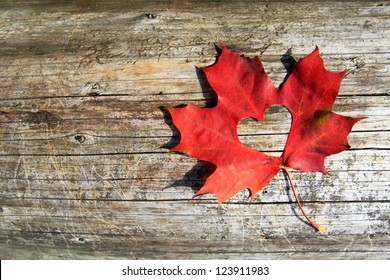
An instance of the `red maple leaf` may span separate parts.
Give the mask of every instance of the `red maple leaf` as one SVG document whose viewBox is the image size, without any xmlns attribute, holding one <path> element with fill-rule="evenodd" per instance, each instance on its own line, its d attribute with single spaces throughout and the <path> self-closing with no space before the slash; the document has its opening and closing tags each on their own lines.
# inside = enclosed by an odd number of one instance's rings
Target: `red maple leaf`
<svg viewBox="0 0 390 280">
<path fill-rule="evenodd" d="M 306 216 L 302 209 L 286 169 L 288 167 L 308 172 L 318 172 L 327 173 L 324 163 L 325 157 L 340 152 L 349 148 L 347 137 L 355 123 L 363 118 L 344 117 L 331 111 L 340 87 L 341 81 L 347 71 L 336 73 L 327 71 L 317 48 L 309 55 L 298 62 L 295 69 L 280 88 L 276 88 L 265 72 L 259 57 L 249 58 L 242 56 L 223 47 L 221 54 L 214 65 L 202 68 L 209 83 L 218 95 L 217 105 L 212 108 L 201 108 L 191 105 L 180 108 L 167 108 L 172 117 L 173 122 L 180 132 L 181 136 L 180 143 L 170 151 L 183 152 L 196 159 L 211 162 L 216 166 L 216 170 L 209 176 L 204 185 L 194 196 L 209 193 L 216 195 L 219 205 L 246 188 L 250 189 L 252 199 L 257 192 L 265 187 L 280 170 L 286 171 L 299 206 L 310 224 L 319 230 L 323 230 Z M 267 108 L 276 104 L 284 106 L 291 112 L 292 124 L 282 156 L 278 157 L 270 156 L 246 146 L 238 140 L 237 125 L 241 119 L 250 117 L 262 121 Z"/>
</svg>

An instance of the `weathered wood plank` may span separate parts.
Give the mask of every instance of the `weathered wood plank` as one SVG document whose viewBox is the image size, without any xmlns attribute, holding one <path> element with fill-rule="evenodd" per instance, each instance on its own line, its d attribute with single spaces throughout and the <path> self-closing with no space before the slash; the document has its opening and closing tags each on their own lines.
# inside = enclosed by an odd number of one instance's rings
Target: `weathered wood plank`
<svg viewBox="0 0 390 280">
<path fill-rule="evenodd" d="M 149 257 L 153 254 L 170 254 L 176 258 L 190 254 L 196 255 L 209 253 L 218 254 L 222 257 L 226 254 L 241 253 L 249 255 L 264 252 L 268 258 L 273 258 L 272 254 L 314 252 L 321 246 L 323 252 L 333 252 L 334 256 L 346 254 L 350 252 L 369 251 L 375 254 L 388 253 L 384 245 L 388 240 L 387 229 L 383 227 L 383 222 L 389 223 L 389 203 L 348 203 L 315 205 L 315 217 L 323 222 L 327 219 L 332 235 L 319 237 L 317 233 L 305 230 L 305 224 L 298 221 L 288 205 L 261 204 L 245 205 L 228 204 L 219 209 L 197 202 L 139 202 L 113 201 L 109 202 L 93 201 L 57 201 L 48 208 L 46 202 L 39 200 L 25 200 L 21 205 L 19 201 L 5 200 L 4 214 L 9 216 L 9 223 L 5 224 L 8 229 L 2 233 L 0 238 L 11 245 L 24 240 L 25 246 L 40 246 L 51 248 L 65 247 L 71 252 L 81 247 L 110 256 L 117 254 L 111 249 L 122 244 L 119 249 L 122 256 L 133 257 Z M 26 226 L 30 227 L 28 232 L 19 231 Z M 204 225 L 213 230 L 204 232 Z M 371 225 L 362 222 L 369 220 Z M 34 210 L 42 208 L 43 212 Z"/>
<path fill-rule="evenodd" d="M 39 64 L 33 64 L 27 59 L 21 60 L 18 65 L 7 65 L 7 61 L 3 62 L 7 71 L 0 75 L 1 88 L 9 90 L 7 98 L 12 99 L 24 98 L 31 99 L 66 96 L 71 97 L 97 94 L 104 95 L 125 95 L 137 100 L 154 100 L 156 94 L 163 93 L 170 94 L 201 92 L 210 87 L 202 88 L 200 82 L 204 82 L 202 74 L 197 71 L 195 66 L 207 66 L 214 62 L 215 51 L 209 55 L 208 63 L 195 64 L 191 62 L 182 62 L 178 58 L 154 60 L 121 66 L 113 64 L 95 65 L 76 73 L 65 68 L 69 64 L 57 63 L 52 63 L 43 57 Z M 328 69 L 334 71 L 340 71 L 348 68 L 352 69 L 344 80 L 341 88 L 340 95 L 354 95 L 359 94 L 364 95 L 388 93 L 384 77 L 389 70 L 389 57 L 386 53 L 361 56 L 357 58 L 352 55 L 348 57 L 337 55 L 328 55 L 322 51 L 325 60 L 325 64 Z M 279 85 L 286 75 L 286 71 L 280 61 L 283 51 L 276 55 L 268 55 L 268 49 L 262 56 L 264 65 L 275 85 Z M 90 83 L 95 83 L 99 88 L 94 91 L 87 88 Z M 46 65 L 47 68 L 36 72 L 40 64 Z M 307 53 L 298 55 L 297 59 L 313 51 L 309 49 Z M 22 72 L 16 77 L 11 77 L 14 72 Z M 377 61 L 379 56 L 382 61 Z M 202 80 L 198 79 L 199 74 Z"/>
<path fill-rule="evenodd" d="M 153 141 L 162 144 L 173 135 L 177 135 L 177 131 L 169 126 L 169 115 L 157 108 L 161 106 L 168 105 L 171 101 L 151 102 L 132 102 L 123 97 L 111 98 L 96 100 L 72 99 L 73 101 L 67 99 L 43 110 L 38 110 L 31 108 L 31 102 L 26 102 L 24 107 L 16 110 L 12 109 L 18 106 L 13 102 L 7 106 L 7 101 L 3 102 L 4 106 L 0 116 L 0 135 L 4 153 L 7 146 L 17 145 L 22 142 L 28 145 L 33 143 L 35 138 L 37 142 L 46 140 L 45 144 L 48 149 L 51 143 L 67 143 L 71 146 L 82 147 L 98 146 L 111 139 L 121 138 L 124 142 L 133 140 L 127 138 L 140 138 L 132 141 L 142 141 L 154 148 Z M 388 104 L 390 99 L 386 96 L 365 98 L 357 97 L 339 98 L 335 107 L 335 111 L 341 114 L 352 116 L 364 116 L 368 117 L 356 125 L 350 138 L 352 142 L 356 137 L 366 138 L 364 148 L 384 148 L 383 144 L 370 142 L 379 142 L 386 138 L 386 134 L 390 129 L 390 122 L 386 121 L 389 117 Z M 291 121 L 290 115 L 283 107 L 274 106 L 267 111 L 264 123 L 250 122 L 244 119 L 238 130 L 241 135 L 253 135 L 258 136 L 272 134 L 278 134 L 286 135 L 289 129 Z M 204 106 L 204 101 L 183 100 L 179 102 L 173 100 L 172 105 L 187 103 Z M 85 139 L 82 145 L 74 146 L 80 143 L 73 138 L 79 134 L 84 135 Z M 382 133 L 383 137 L 371 137 L 370 134 Z M 356 140 L 353 146 L 359 147 L 360 140 Z M 129 147 L 125 142 L 122 148 Z M 31 149 L 30 153 L 34 153 L 35 149 Z M 265 149 L 259 146 L 260 151 Z M 376 104 L 375 108 L 371 104 Z"/>
<path fill-rule="evenodd" d="M 354 1 L 291 2 L 245 1 L 185 1 L 179 5 L 174 1 L 93 1 L 35 1 L 0 2 L 0 258 L 109 258 L 252 259 L 390 259 L 389 238 L 390 183 L 389 156 L 389 88 L 390 6 L 388 2 Z M 320 235 L 309 228 L 298 216 L 284 177 L 280 173 L 250 204 L 246 190 L 219 207 L 211 194 L 191 199 L 195 190 L 201 186 L 214 167 L 180 154 L 167 153 L 180 138 L 163 107 L 184 104 L 212 107 L 217 97 L 198 68 L 213 64 L 217 53 L 215 47 L 221 42 L 247 56 L 260 55 L 269 76 L 277 86 L 286 76 L 285 64 L 290 48 L 296 60 L 310 53 L 317 44 L 320 48 L 327 69 L 334 71 L 351 70 L 344 79 L 334 109 L 339 114 L 368 117 L 357 124 L 348 139 L 353 149 L 327 158 L 326 165 L 332 176 L 290 171 L 304 205 L 311 217 L 329 230 L 329 235 Z M 238 131 L 242 143 L 274 155 L 281 154 L 291 122 L 289 113 L 280 106 L 268 109 L 264 124 L 247 119 L 240 121 Z"/>
<path fill-rule="evenodd" d="M 298 252 L 294 251 L 278 253 L 279 252 L 248 252 L 230 253 L 232 252 L 218 253 L 210 252 L 191 254 L 191 259 L 197 260 L 220 259 L 224 260 L 229 259 L 253 260 L 257 259 L 266 260 L 268 259 L 275 260 L 295 259 L 300 260 L 335 260 L 354 259 L 359 260 L 363 259 L 368 260 L 378 260 L 378 256 L 374 253 L 383 254 L 383 251 L 354 251 L 346 250 L 343 252 L 328 252 L 324 251 L 319 254 L 318 251 L 312 252 Z M 56 248 L 51 248 L 47 246 L 41 246 L 37 249 L 33 250 L 29 247 L 21 247 L 5 244 L 0 244 L 0 249 L 4 252 L 4 259 L 14 258 L 19 259 L 107 259 L 118 259 L 117 252 L 110 251 L 108 250 L 104 252 L 95 250 L 92 248 L 86 248 L 86 246 L 79 248 L 70 248 L 66 251 L 62 249 L 61 244 Z M 154 253 L 145 253 L 136 259 L 155 259 L 157 254 L 163 259 L 188 259 L 188 253 L 175 253 L 162 251 Z M 370 238 L 371 242 L 381 243 L 385 246 L 387 240 L 380 241 L 376 238 Z M 135 256 L 124 252 L 122 259 L 128 259 Z M 344 239 L 346 243 L 360 242 L 357 239 Z"/>
<path fill-rule="evenodd" d="M 0 177 L 4 180 L 0 183 L 4 198 L 31 198 L 72 199 L 95 199 L 110 200 L 114 199 L 135 200 L 153 200 L 190 199 L 194 191 L 202 185 L 207 175 L 214 170 L 206 165 L 196 164 L 195 160 L 178 155 L 157 154 L 153 155 L 138 155 L 78 156 L 44 157 L 26 156 L 6 159 L 2 162 Z M 359 152 L 351 151 L 343 154 L 333 156 L 327 165 L 331 175 L 324 175 L 316 173 L 305 173 L 292 171 L 292 175 L 301 195 L 303 201 L 377 201 L 388 200 L 390 193 L 388 189 L 390 174 L 384 159 L 388 158 L 388 152 L 378 154 L 373 157 L 371 151 Z M 286 180 L 280 173 L 262 193 L 255 197 L 254 202 L 288 202 L 291 193 L 286 192 Z M 231 200 L 237 202 L 248 202 L 248 193 L 244 193 Z M 204 196 L 205 199 L 215 198 L 212 196 Z M 163 165 L 157 165 L 160 161 Z"/>
<path fill-rule="evenodd" d="M 23 199 L 36 198 L 59 200 L 65 199 L 70 200 L 78 199 L 85 200 L 126 200 L 130 201 L 151 200 L 190 200 L 196 188 L 200 187 L 203 181 L 202 179 L 178 180 L 138 178 L 134 179 L 69 180 L 65 179 L 59 180 L 44 180 L 12 179 L 4 180 L 0 185 L 7 194 L 2 199 L 15 198 Z M 331 177 L 323 179 L 314 176 L 294 175 L 294 181 L 303 202 L 327 202 L 350 201 L 376 201 L 389 200 L 390 196 L 387 188 L 381 178 L 389 176 L 389 172 L 379 171 L 373 175 L 369 172 L 353 172 L 346 174 L 333 172 Z M 286 189 L 286 183 L 280 174 L 270 185 L 254 198 L 251 202 L 286 203 L 290 201 L 292 196 L 291 192 Z M 249 192 L 245 191 L 228 201 L 238 203 L 249 203 Z M 196 200 L 212 201 L 217 206 L 215 197 L 206 195 Z M 348 178 L 352 176 L 354 180 Z"/>
<path fill-rule="evenodd" d="M 2 142 L 3 153 L 0 152 L 0 155 L 53 155 L 57 154 L 66 155 L 72 155 L 76 154 L 80 155 L 95 154 L 99 154 L 102 150 L 106 153 L 150 153 L 159 151 L 163 151 L 161 147 L 170 141 L 170 137 L 127 137 L 124 135 L 121 137 L 103 137 L 85 134 L 74 133 L 74 134 L 58 137 L 55 136 L 48 139 L 14 140 Z M 246 134 L 239 137 L 241 141 L 246 145 L 261 151 L 270 152 L 282 152 L 287 138 L 286 134 L 281 135 L 268 134 Z M 379 149 L 387 147 L 390 136 L 390 132 L 386 131 L 377 131 L 373 132 L 362 132 L 350 134 L 349 142 L 355 149 L 364 148 Z"/>
<path fill-rule="evenodd" d="M 156 172 L 152 178 L 168 178 L 174 174 L 183 174 L 196 164 L 197 160 L 178 154 L 164 152 L 162 153 L 113 154 L 79 155 L 54 155 L 50 156 L 44 155 L 20 155 L 0 156 L 1 162 L 0 162 L 2 178 L 15 178 L 48 179 L 62 178 L 75 179 L 79 178 L 88 179 L 94 179 L 97 175 L 90 171 L 86 174 L 93 174 L 85 177 L 80 171 L 83 166 L 89 170 L 95 169 L 100 174 L 104 174 L 103 178 L 112 178 L 111 172 L 126 174 L 125 170 L 145 170 L 141 173 L 147 174 L 149 169 Z M 330 172 L 341 171 L 384 171 L 388 170 L 388 163 L 386 160 L 390 155 L 388 150 L 350 150 L 339 154 L 333 155 L 324 163 Z M 63 169 L 61 168 L 66 168 L 61 177 L 54 171 Z M 123 174 L 114 178 L 127 178 Z M 168 173 L 168 177 L 163 175 Z"/>
</svg>

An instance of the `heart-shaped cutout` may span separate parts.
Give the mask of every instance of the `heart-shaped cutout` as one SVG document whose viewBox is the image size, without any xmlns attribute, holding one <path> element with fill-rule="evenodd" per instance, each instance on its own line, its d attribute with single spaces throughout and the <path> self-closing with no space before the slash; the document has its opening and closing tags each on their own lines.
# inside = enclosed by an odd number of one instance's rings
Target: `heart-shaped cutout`
<svg viewBox="0 0 390 280">
<path fill-rule="evenodd" d="M 237 131 L 240 142 L 244 145 L 253 149 L 258 150 L 268 155 L 275 156 L 281 156 L 286 142 L 291 125 L 291 114 L 284 106 L 275 105 L 267 109 L 264 118 L 264 122 L 262 122 L 252 118 L 245 118 L 240 121 L 237 127 Z"/>
</svg>

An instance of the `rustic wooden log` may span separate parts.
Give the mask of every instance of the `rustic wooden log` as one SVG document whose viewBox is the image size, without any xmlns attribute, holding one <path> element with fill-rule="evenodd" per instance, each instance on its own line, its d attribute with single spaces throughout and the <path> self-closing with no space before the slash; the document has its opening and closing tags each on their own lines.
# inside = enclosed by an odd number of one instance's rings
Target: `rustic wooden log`
<svg viewBox="0 0 390 280">
<path fill-rule="evenodd" d="M 120 258 L 145 259 L 390 259 L 390 205 L 389 136 L 390 7 L 387 1 L 264 2 L 260 1 L 114 1 L 35 1 L 0 2 L 0 226 L 0 259 L 116 259 Z M 343 81 L 334 109 L 343 115 L 368 117 L 357 124 L 348 138 L 352 149 L 328 158 L 325 163 L 331 175 L 291 172 L 306 211 L 315 221 L 328 229 L 328 235 L 318 234 L 302 220 L 282 173 L 250 202 L 246 190 L 218 208 L 215 197 L 208 195 L 190 199 L 213 171 L 213 165 L 167 151 L 179 142 L 179 136 L 163 107 L 190 103 L 199 106 L 212 106 L 217 99 L 198 67 L 214 63 L 220 41 L 231 49 L 249 56 L 260 55 L 268 74 L 277 86 L 283 80 L 292 54 L 296 61 L 319 46 L 327 68 L 332 71 L 351 70 Z M 281 154 L 290 126 L 290 115 L 283 107 L 273 106 L 267 112 L 264 124 L 244 118 L 238 126 L 240 140 L 247 145 L 273 155 Z"/>
</svg>

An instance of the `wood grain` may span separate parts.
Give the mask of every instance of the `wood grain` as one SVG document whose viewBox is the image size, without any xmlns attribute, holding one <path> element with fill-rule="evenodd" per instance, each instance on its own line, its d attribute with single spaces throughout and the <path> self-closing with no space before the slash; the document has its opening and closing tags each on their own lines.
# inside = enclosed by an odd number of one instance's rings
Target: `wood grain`
<svg viewBox="0 0 390 280">
<path fill-rule="evenodd" d="M 390 69 L 390 7 L 388 1 L 324 1 L 320 2 L 258 1 L 105 1 L 1 1 L 0 7 L 0 259 L 7 259 L 334 259 L 390 259 L 390 171 L 388 166 L 390 153 L 389 73 Z M 327 69 L 334 71 L 350 69 L 341 86 L 334 110 L 343 115 L 368 117 L 355 125 L 349 139 L 352 149 L 327 158 L 326 166 L 332 175 L 291 171 L 305 210 L 315 221 L 328 229 L 327 236 L 314 232 L 302 219 L 284 177 L 281 173 L 250 203 L 246 190 L 218 208 L 215 197 L 208 195 L 190 199 L 214 170 L 213 165 L 167 151 L 181 139 L 164 107 L 191 103 L 198 106 L 212 106 L 218 101 L 199 68 L 214 63 L 220 41 L 231 49 L 249 56 L 260 55 L 267 72 L 276 86 L 283 81 L 291 56 L 297 60 L 319 46 Z M 244 144 L 273 155 L 282 153 L 291 122 L 290 114 L 282 107 L 274 106 L 267 110 L 264 124 L 245 118 L 238 126 L 239 137 Z"/>
</svg>

